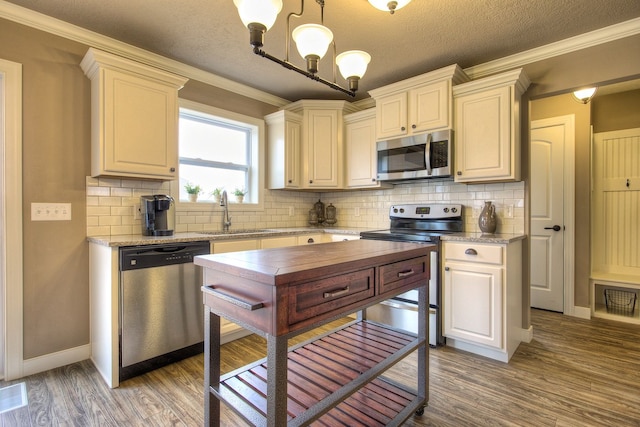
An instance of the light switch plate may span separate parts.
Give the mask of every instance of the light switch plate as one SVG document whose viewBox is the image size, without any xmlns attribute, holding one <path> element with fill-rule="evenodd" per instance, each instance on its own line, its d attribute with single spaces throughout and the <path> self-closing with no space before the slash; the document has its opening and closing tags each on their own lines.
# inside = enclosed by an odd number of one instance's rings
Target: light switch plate
<svg viewBox="0 0 640 427">
<path fill-rule="evenodd" d="M 71 203 L 31 203 L 31 221 L 71 221 Z"/>
</svg>

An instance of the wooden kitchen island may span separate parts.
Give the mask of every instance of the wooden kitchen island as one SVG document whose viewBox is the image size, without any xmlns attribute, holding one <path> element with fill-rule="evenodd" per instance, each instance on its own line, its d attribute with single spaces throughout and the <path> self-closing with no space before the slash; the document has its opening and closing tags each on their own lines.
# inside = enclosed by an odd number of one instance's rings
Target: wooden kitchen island
<svg viewBox="0 0 640 427">
<path fill-rule="evenodd" d="M 366 240 L 340 242 L 199 256 L 193 261 L 204 268 L 205 340 L 205 425 L 216 426 L 220 425 L 220 401 L 224 402 L 251 424 L 261 426 L 344 425 L 399 425 L 415 413 L 421 415 L 428 401 L 428 301 L 429 253 L 436 248 L 432 245 Z M 268 357 L 220 377 L 220 315 L 266 338 Z M 419 288 L 419 322 L 417 335 L 366 320 L 366 308 L 405 291 Z M 418 357 L 415 389 L 396 383 L 381 374 L 416 349 Z M 288 339 L 357 311 L 358 319 L 338 329 L 288 349 Z"/>
</svg>

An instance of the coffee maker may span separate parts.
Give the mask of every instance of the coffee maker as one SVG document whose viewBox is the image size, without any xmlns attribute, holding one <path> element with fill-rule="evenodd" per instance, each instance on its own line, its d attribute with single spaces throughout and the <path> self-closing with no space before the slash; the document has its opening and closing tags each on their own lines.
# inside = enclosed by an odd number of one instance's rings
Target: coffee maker
<svg viewBox="0 0 640 427">
<path fill-rule="evenodd" d="M 141 198 L 140 213 L 141 211 L 141 219 L 142 235 L 151 236 L 169 236 L 173 235 L 173 228 L 175 220 L 174 207 L 174 199 L 168 195 L 143 195 Z"/>
</svg>

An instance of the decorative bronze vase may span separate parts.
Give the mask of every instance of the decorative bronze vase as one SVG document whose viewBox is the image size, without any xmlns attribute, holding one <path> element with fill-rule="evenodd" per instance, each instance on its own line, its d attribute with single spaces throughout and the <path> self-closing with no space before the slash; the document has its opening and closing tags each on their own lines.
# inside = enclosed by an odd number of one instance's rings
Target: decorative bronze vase
<svg viewBox="0 0 640 427">
<path fill-rule="evenodd" d="M 320 199 L 315 203 L 314 207 L 317 213 L 318 219 L 318 223 L 322 224 L 325 220 L 325 206 L 323 202 L 322 203 Z"/>
<path fill-rule="evenodd" d="M 334 225 L 337 221 L 336 215 L 337 213 L 336 209 L 331 203 L 327 206 L 326 211 L 326 218 L 325 223 L 329 225 Z"/>
<path fill-rule="evenodd" d="M 497 222 L 495 212 L 495 207 L 491 201 L 486 201 L 483 210 L 479 216 L 478 223 L 480 230 L 485 234 L 494 234 L 497 226 Z"/>
</svg>

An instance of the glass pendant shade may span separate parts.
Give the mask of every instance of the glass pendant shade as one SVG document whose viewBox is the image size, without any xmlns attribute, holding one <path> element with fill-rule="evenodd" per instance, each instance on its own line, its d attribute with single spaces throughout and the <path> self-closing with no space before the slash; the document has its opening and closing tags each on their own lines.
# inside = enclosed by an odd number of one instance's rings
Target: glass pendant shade
<svg viewBox="0 0 640 427">
<path fill-rule="evenodd" d="M 353 50 L 351 51 L 347 51 L 340 54 L 336 57 L 336 62 L 342 75 L 346 79 L 353 77 L 361 78 L 365 74 L 368 65 L 372 57 L 366 52 L 358 50 Z"/>
<path fill-rule="evenodd" d="M 588 88 L 580 90 L 573 92 L 573 95 L 576 100 L 584 104 L 587 104 L 595 94 L 597 88 L 593 87 L 594 88 Z"/>
<path fill-rule="evenodd" d="M 333 33 L 326 27 L 316 24 L 305 24 L 294 29 L 292 33 L 292 37 L 296 43 L 297 48 L 299 53 L 303 58 L 307 58 L 311 56 L 316 56 L 320 59 L 325 55 L 329 46 L 333 39 Z"/>
<path fill-rule="evenodd" d="M 395 10 L 398 10 L 407 5 L 411 0 L 368 0 L 371 5 L 378 9 L 382 11 L 387 11 L 393 14 Z"/>
<path fill-rule="evenodd" d="M 242 21 L 247 28 L 251 24 L 263 24 L 268 31 L 273 25 L 277 17 L 283 6 L 282 0 L 233 0 Z"/>
</svg>

